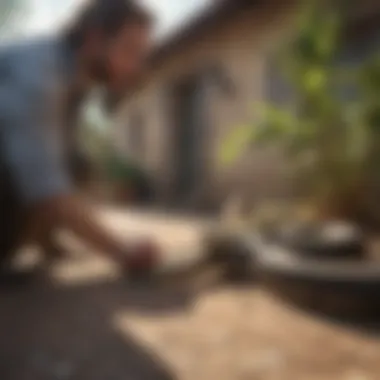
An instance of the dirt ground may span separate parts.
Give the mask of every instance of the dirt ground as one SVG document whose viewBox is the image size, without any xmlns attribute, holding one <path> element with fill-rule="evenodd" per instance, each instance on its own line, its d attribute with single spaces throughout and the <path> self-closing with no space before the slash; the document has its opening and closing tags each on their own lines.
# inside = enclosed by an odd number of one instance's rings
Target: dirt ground
<svg viewBox="0 0 380 380">
<path fill-rule="evenodd" d="M 162 379 L 197 380 L 374 380 L 380 379 L 380 333 L 374 328 L 363 329 L 317 318 L 283 304 L 255 284 L 235 288 L 211 281 L 209 275 L 186 281 L 132 285 L 118 275 L 112 266 L 88 254 L 86 250 L 73 245 L 71 255 L 51 269 L 49 274 L 26 288 L 0 289 L 0 380 L 141 380 Z M 199 249 L 199 235 L 203 228 L 197 229 L 191 224 L 156 221 L 160 226 L 158 235 L 166 242 L 171 242 L 173 252 Z M 119 229 L 137 228 L 136 218 L 131 223 L 109 216 Z M 139 223 L 144 226 L 147 220 L 143 218 Z"/>
</svg>

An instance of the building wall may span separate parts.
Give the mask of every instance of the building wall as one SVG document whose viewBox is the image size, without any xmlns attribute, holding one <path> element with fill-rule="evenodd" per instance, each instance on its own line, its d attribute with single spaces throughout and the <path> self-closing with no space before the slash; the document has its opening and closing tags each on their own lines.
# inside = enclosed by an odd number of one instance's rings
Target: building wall
<svg viewBox="0 0 380 380">
<path fill-rule="evenodd" d="M 209 120 L 204 151 L 204 175 L 200 182 L 198 198 L 201 201 L 221 203 L 229 194 L 236 192 L 251 196 L 259 196 L 272 191 L 281 193 L 287 189 L 287 182 L 284 176 L 285 171 L 281 164 L 283 161 L 278 152 L 262 151 L 255 149 L 251 152 L 242 156 L 233 166 L 228 167 L 221 165 L 217 157 L 220 146 L 234 127 L 253 121 L 255 116 L 255 104 L 265 100 L 267 92 L 267 64 L 271 51 L 286 33 L 290 19 L 295 15 L 291 8 L 278 5 L 276 8 L 270 7 L 243 12 L 191 44 L 185 46 L 169 56 L 162 63 L 150 76 L 141 90 L 123 106 L 117 120 L 114 138 L 121 153 L 132 155 L 148 169 L 153 177 L 163 199 L 170 194 L 173 161 L 171 145 L 170 98 L 168 89 L 174 83 L 184 76 L 211 66 L 218 65 L 233 85 L 232 90 L 224 93 L 215 82 L 210 81 L 207 95 Z M 145 136 L 145 142 L 143 147 L 128 146 L 128 121 L 132 113 L 137 111 L 143 113 Z"/>
</svg>

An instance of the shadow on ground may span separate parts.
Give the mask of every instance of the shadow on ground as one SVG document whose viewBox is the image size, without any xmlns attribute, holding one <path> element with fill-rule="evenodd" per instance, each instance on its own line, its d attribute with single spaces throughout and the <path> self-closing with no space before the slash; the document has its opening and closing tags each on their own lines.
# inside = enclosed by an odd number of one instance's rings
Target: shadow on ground
<svg viewBox="0 0 380 380">
<path fill-rule="evenodd" d="M 313 305 L 314 299 L 310 297 L 308 300 L 308 304 L 302 303 L 304 304 L 297 303 L 292 297 L 288 297 L 284 295 L 275 294 L 275 299 L 285 307 L 292 309 L 296 312 L 307 316 L 308 318 L 318 320 L 326 324 L 327 324 L 348 330 L 355 331 L 363 335 L 380 338 L 380 320 L 378 315 L 350 316 L 335 315 L 321 310 Z"/>
<path fill-rule="evenodd" d="M 185 281 L 165 284 L 153 283 L 149 285 L 129 284 L 125 280 L 114 278 L 100 278 L 80 284 L 47 281 L 46 277 L 24 288 L 0 289 L 0 380 L 176 380 L 173 370 L 163 363 L 159 356 L 160 352 L 152 352 L 133 337 L 133 331 L 129 332 L 128 315 L 136 312 L 140 316 L 180 315 L 192 309 L 200 291 L 211 288 L 193 288 Z M 257 334 L 251 337 L 250 344 L 261 346 L 269 343 L 263 337 L 262 328 L 266 329 L 267 339 L 289 347 L 292 341 L 291 336 L 281 343 L 283 327 L 276 333 L 276 326 L 284 323 L 291 326 L 289 330 L 292 336 L 296 333 L 302 335 L 297 319 L 300 312 L 287 314 L 285 307 L 276 308 L 266 297 L 262 298 L 263 304 L 258 305 L 249 294 L 249 303 L 255 306 L 254 313 L 248 317 L 257 328 Z M 363 326 L 348 324 L 341 320 L 333 320 L 324 316 L 306 313 L 309 318 L 299 320 L 302 324 L 313 325 L 312 318 L 323 319 L 331 326 L 337 325 L 360 330 L 365 333 L 374 334 L 373 326 Z M 233 329 L 245 321 L 246 315 L 244 310 L 244 317 L 221 325 L 227 330 Z M 116 323 L 118 316 L 125 313 L 129 314 L 122 319 L 128 324 L 121 330 Z M 248 290 L 252 288 L 252 283 L 238 285 L 235 290 Z M 240 308 L 240 304 L 230 300 L 227 304 L 229 308 Z M 245 327 L 244 337 L 248 336 L 250 329 Z M 330 333 L 332 338 L 337 330 L 333 327 Z M 238 292 L 233 292 L 232 298 L 239 297 Z M 221 286 L 217 281 L 211 284 Z M 313 352 L 311 347 L 304 350 Z M 307 335 L 304 342 L 311 344 L 307 339 Z M 280 317 L 276 317 L 279 309 Z M 215 324 L 215 320 L 207 322 Z M 284 321 L 281 313 L 285 314 Z M 269 306 L 269 311 L 264 308 Z"/>
<path fill-rule="evenodd" d="M 112 280 L 82 285 L 62 286 L 46 280 L 23 289 L 0 289 L 0 380 L 122 380 L 163 380 L 175 378 L 160 360 L 156 353 L 150 352 L 130 336 L 120 332 L 113 324 L 113 319 L 118 313 L 128 310 L 150 313 L 171 313 L 180 312 L 191 306 L 193 295 L 184 287 L 144 288 L 140 286 L 130 287 L 122 280 Z"/>
</svg>

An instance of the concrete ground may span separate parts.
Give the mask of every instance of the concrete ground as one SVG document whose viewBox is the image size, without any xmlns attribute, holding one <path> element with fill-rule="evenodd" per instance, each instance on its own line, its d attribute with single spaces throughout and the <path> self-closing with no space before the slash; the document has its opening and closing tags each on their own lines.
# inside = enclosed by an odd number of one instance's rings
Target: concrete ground
<svg viewBox="0 0 380 380">
<path fill-rule="evenodd" d="M 168 379 L 193 380 L 378 380 L 380 372 L 380 334 L 373 329 L 363 330 L 320 319 L 289 307 L 254 285 L 235 288 L 218 283 L 215 273 L 207 271 L 194 277 L 146 285 L 128 284 L 109 263 L 90 254 L 87 249 L 67 237 L 63 237 L 70 248 L 70 256 L 50 269 L 50 277 L 44 277 L 27 288 L 0 289 L 0 380 L 141 380 Z M 168 218 L 158 215 L 103 212 L 103 220 L 120 236 L 151 233 L 159 239 L 170 260 L 179 263 L 182 257 L 191 258 L 202 254 L 202 238 L 210 223 L 193 219 Z"/>
</svg>

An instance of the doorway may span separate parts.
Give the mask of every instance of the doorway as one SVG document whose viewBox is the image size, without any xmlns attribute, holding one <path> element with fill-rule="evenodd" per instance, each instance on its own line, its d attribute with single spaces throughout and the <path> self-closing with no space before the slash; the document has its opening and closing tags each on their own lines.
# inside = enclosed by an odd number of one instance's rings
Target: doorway
<svg viewBox="0 0 380 380">
<path fill-rule="evenodd" d="M 205 171 L 204 152 L 205 133 L 207 113 L 205 90 L 206 90 L 204 81 L 202 75 L 197 75 L 186 78 L 174 86 L 172 99 L 173 113 L 172 134 L 173 138 L 172 153 L 173 183 L 173 200 L 176 205 L 184 205 L 191 201 L 197 194 L 200 190 L 204 180 Z"/>
</svg>

